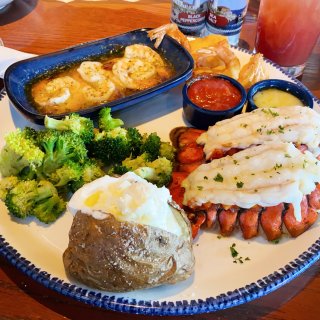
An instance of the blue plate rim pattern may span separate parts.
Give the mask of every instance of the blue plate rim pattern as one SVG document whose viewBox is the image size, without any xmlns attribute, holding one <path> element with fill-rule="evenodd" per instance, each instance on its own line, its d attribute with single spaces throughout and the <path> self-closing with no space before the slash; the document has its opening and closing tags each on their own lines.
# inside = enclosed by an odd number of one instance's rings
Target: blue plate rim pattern
<svg viewBox="0 0 320 320">
<path fill-rule="evenodd" d="M 25 258 L 15 249 L 0 235 L 0 254 L 19 270 L 40 284 L 61 294 L 87 304 L 104 309 L 121 312 L 136 314 L 168 316 L 179 316 L 213 312 L 237 306 L 251 301 L 268 294 L 292 280 L 302 273 L 320 259 L 320 237 L 305 251 L 296 258 L 278 270 L 258 280 L 243 287 L 227 292 L 215 297 L 209 297 L 205 299 L 174 301 L 150 301 L 134 299 L 120 298 L 110 295 L 104 295 L 103 293 L 81 287 L 64 281 L 56 277 L 37 267 Z M 299 81 L 287 74 L 280 66 L 265 58 L 264 59 L 275 68 L 279 70 L 294 82 L 309 92 L 316 103 L 320 104 L 320 100 L 315 97 L 308 88 Z M 237 50 L 250 54 L 253 53 L 245 49 L 237 48 Z M 0 93 L 0 100 L 6 95 L 3 89 Z"/>
<path fill-rule="evenodd" d="M 279 270 L 265 277 L 245 286 L 220 295 L 216 297 L 210 297 L 204 300 L 202 299 L 187 301 L 146 301 L 134 299 L 118 298 L 114 296 L 110 296 L 66 282 L 58 278 L 52 276 L 48 273 L 38 268 L 29 261 L 23 257 L 0 236 L 0 254 L 6 258 L 11 264 L 28 276 L 42 285 L 59 293 L 76 300 L 93 306 L 111 310 L 135 314 L 170 316 L 187 315 L 212 312 L 229 308 L 249 302 L 270 293 L 293 279 L 299 275 L 313 264 L 320 259 L 320 238 L 310 247 L 297 258 L 290 262 Z"/>
</svg>

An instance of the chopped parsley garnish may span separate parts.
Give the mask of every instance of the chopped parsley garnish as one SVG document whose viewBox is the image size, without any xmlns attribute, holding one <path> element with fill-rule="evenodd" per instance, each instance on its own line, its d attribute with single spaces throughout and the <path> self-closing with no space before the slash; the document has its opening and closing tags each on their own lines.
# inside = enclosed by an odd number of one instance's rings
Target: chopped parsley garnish
<svg viewBox="0 0 320 320">
<path fill-rule="evenodd" d="M 273 130 L 267 130 L 266 134 L 267 132 L 267 136 L 268 135 L 274 134 L 276 132 Z"/>
<path fill-rule="evenodd" d="M 250 157 L 248 156 L 246 156 L 245 159 L 250 159 Z"/>
<path fill-rule="evenodd" d="M 208 180 L 208 177 L 206 176 L 204 176 L 204 180 Z"/>
<path fill-rule="evenodd" d="M 290 155 L 286 153 L 285 156 L 287 158 L 291 158 L 291 156 Z"/>
<path fill-rule="evenodd" d="M 244 128 L 245 128 L 249 125 L 245 123 L 241 123 L 240 126 Z"/>
<path fill-rule="evenodd" d="M 219 172 L 213 179 L 214 181 L 219 182 L 223 182 L 223 177 Z"/>
<path fill-rule="evenodd" d="M 242 181 L 240 181 L 236 183 L 237 188 L 242 188 L 244 184 Z"/>
<path fill-rule="evenodd" d="M 234 257 L 233 263 L 238 263 L 238 261 L 241 265 L 242 264 L 245 262 L 242 260 L 249 261 L 250 261 L 250 258 L 248 257 L 244 258 L 240 256 L 241 257 L 238 257 L 239 253 L 238 252 L 235 248 L 236 244 L 234 242 L 230 247 L 230 252 L 233 259 Z"/>
<path fill-rule="evenodd" d="M 274 111 L 271 111 L 273 110 L 269 108 L 267 109 L 262 109 L 262 112 L 266 113 L 264 114 L 269 114 L 273 117 L 279 116 L 279 113 L 278 113 Z"/>
<path fill-rule="evenodd" d="M 276 171 L 277 169 L 282 168 L 282 164 L 275 163 L 277 164 L 274 166 L 274 170 Z"/>
<path fill-rule="evenodd" d="M 284 127 L 280 125 L 277 127 L 279 128 L 278 132 L 280 133 L 284 133 Z"/>
<path fill-rule="evenodd" d="M 231 256 L 234 258 L 238 256 L 238 252 L 235 248 L 236 244 L 234 242 L 230 247 Z"/>
<path fill-rule="evenodd" d="M 307 164 L 307 161 L 305 159 L 303 162 L 303 169 L 305 169 Z"/>
<path fill-rule="evenodd" d="M 234 159 L 233 162 L 235 164 L 239 163 L 238 162 L 238 161 Z"/>
<path fill-rule="evenodd" d="M 199 191 L 203 190 L 203 186 L 197 186 L 197 188 Z"/>
</svg>

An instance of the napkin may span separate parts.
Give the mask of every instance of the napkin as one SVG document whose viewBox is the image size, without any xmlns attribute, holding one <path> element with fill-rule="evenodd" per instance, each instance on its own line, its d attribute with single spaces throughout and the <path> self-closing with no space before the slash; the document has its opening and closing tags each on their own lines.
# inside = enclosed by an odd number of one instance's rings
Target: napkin
<svg viewBox="0 0 320 320">
<path fill-rule="evenodd" d="M 2 46 L 0 46 L 0 78 L 3 78 L 6 70 L 9 66 L 15 62 L 29 58 L 35 56 L 34 54 L 27 53 L 23 52 L 13 49 Z"/>
</svg>

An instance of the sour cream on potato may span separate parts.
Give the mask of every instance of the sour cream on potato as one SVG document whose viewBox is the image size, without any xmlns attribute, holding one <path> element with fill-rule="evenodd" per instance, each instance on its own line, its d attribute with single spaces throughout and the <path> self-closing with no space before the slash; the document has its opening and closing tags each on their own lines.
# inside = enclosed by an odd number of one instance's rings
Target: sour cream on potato
<svg viewBox="0 0 320 320">
<path fill-rule="evenodd" d="M 67 206 L 69 211 L 74 214 L 78 211 L 91 215 L 97 219 L 104 219 L 106 215 L 102 212 L 111 213 L 117 219 L 121 221 L 127 221 L 156 227 L 180 236 L 182 231 L 168 203 L 172 199 L 168 189 L 164 187 L 160 188 L 152 184 L 141 178 L 131 171 L 118 178 L 105 176 L 85 185 L 74 193 Z"/>
</svg>

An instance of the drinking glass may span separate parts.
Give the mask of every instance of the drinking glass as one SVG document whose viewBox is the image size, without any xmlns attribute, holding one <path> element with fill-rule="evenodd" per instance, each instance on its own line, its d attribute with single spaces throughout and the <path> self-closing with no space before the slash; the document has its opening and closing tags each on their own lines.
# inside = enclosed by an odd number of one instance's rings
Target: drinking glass
<svg viewBox="0 0 320 320">
<path fill-rule="evenodd" d="M 306 62 L 310 55 L 316 43 L 320 33 L 320 1 L 318 0 L 261 0 L 257 25 L 257 32 L 255 44 L 255 50 L 261 53 L 267 58 L 273 61 L 282 67 L 291 75 L 295 77 L 300 76 L 303 72 Z"/>
</svg>

